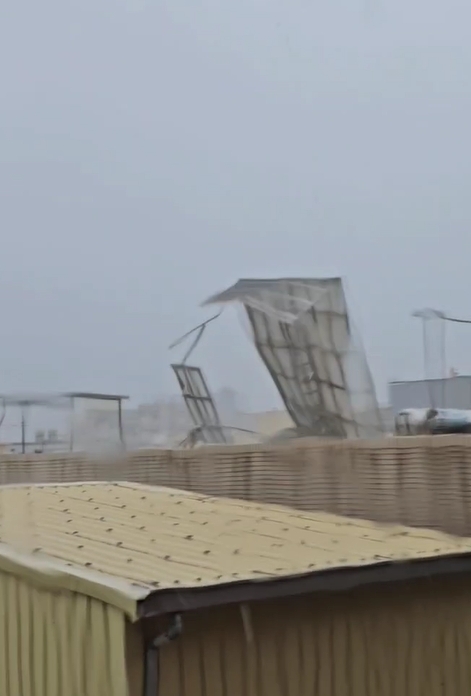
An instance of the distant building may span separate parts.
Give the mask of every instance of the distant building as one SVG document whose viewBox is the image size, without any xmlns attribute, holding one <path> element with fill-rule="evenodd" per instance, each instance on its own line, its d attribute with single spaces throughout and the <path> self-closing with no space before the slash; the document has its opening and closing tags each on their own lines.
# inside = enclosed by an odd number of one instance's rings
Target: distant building
<svg viewBox="0 0 471 696">
<path fill-rule="evenodd" d="M 381 420 L 384 430 L 385 434 L 392 434 L 394 431 L 394 415 L 392 407 L 389 404 L 384 406 L 380 406 L 379 408 Z"/>
<path fill-rule="evenodd" d="M 235 390 L 228 387 L 224 387 L 215 393 L 214 397 L 223 423 L 229 418 L 229 421 L 233 420 L 235 415 L 239 412 L 239 395 Z"/>
<path fill-rule="evenodd" d="M 389 400 L 394 414 L 406 408 L 427 408 L 431 407 L 438 408 L 471 409 L 471 375 L 454 375 L 444 379 L 419 380 L 411 381 L 395 381 L 389 383 Z"/>
<path fill-rule="evenodd" d="M 254 429 L 263 437 L 270 437 L 287 428 L 294 428 L 294 424 L 290 416 L 286 410 L 272 410 L 270 411 L 257 413 L 253 414 L 254 416 L 255 425 Z"/>
</svg>

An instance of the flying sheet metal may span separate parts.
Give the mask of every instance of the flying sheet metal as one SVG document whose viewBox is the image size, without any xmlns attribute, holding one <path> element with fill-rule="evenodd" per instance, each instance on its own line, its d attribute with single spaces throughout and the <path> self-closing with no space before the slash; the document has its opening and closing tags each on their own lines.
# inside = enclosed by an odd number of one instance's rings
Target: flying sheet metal
<svg viewBox="0 0 471 696">
<path fill-rule="evenodd" d="M 171 365 L 177 378 L 186 407 L 195 426 L 194 432 L 198 439 L 208 444 L 224 444 L 228 443 L 228 438 L 222 427 L 216 407 L 201 369 L 195 366 L 190 366 L 182 363 Z"/>
<path fill-rule="evenodd" d="M 297 428 L 315 435 L 338 437 L 372 437 L 382 434 L 382 426 L 372 378 L 363 352 L 354 337 L 341 279 L 337 278 L 318 279 L 284 278 L 272 280 L 241 279 L 232 287 L 209 298 L 204 304 L 242 303 L 247 314 L 257 350 L 269 372 Z"/>
</svg>

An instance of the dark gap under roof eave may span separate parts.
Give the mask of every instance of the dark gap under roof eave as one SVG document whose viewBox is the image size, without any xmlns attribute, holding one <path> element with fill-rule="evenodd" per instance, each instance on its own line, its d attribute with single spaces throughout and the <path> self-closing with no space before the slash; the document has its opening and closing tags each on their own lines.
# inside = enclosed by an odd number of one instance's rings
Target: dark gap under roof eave
<svg viewBox="0 0 471 696">
<path fill-rule="evenodd" d="M 471 573 L 471 553 L 416 560 L 398 561 L 388 561 L 358 567 L 327 570 L 300 575 L 271 579 L 242 581 L 199 588 L 174 588 L 154 591 L 138 603 L 138 618 L 141 619 L 164 615 L 233 604 L 286 598 L 318 592 L 336 592 L 347 591 L 361 586 L 389 582 L 396 582 L 465 573 Z"/>
</svg>

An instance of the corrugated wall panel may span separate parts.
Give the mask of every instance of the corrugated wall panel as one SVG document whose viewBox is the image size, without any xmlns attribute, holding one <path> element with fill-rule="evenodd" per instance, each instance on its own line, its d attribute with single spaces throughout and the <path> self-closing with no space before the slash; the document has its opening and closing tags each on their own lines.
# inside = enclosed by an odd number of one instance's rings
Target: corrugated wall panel
<svg viewBox="0 0 471 696">
<path fill-rule="evenodd" d="M 301 696 L 468 696 L 471 691 L 471 593 L 468 579 L 433 580 L 365 588 L 345 594 L 327 595 L 251 605 L 251 631 L 245 630 L 238 607 L 196 613 L 183 617 L 183 633 L 179 639 L 161 648 L 159 696 Z"/>
<path fill-rule="evenodd" d="M 427 408 L 434 407 L 438 408 L 471 409 L 471 376 L 464 375 L 444 379 L 440 379 L 394 382 L 389 383 L 389 399 L 394 415 L 405 408 Z"/>
<path fill-rule="evenodd" d="M 0 573 L 0 696 L 128 696 L 128 691 L 125 660 L 125 617 L 119 610 L 92 599 L 74 593 L 60 594 L 41 590 L 12 575 Z"/>
</svg>

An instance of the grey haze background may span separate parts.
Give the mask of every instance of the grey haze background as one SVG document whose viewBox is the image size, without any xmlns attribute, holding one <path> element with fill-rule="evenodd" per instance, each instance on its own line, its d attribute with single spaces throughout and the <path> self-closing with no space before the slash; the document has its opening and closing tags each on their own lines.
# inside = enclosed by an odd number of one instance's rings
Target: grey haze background
<svg viewBox="0 0 471 696">
<path fill-rule="evenodd" d="M 235 3 L 207 0 L 19 0 L 2 4 L 0 11 L 1 96 L 0 125 L 1 307 L 1 391 L 87 389 L 129 393 L 138 400 L 176 391 L 169 364 L 169 342 L 210 314 L 198 307 L 200 300 L 243 276 L 343 274 L 382 399 L 388 378 L 422 377 L 421 332 L 408 313 L 425 304 L 470 317 L 471 198 L 470 85 L 469 3 L 464 0 L 337 0 L 239 0 Z M 208 370 L 213 388 L 227 383 L 246 393 L 248 408 L 273 406 L 277 399 L 235 315 L 230 313 L 209 331 L 195 358 Z M 471 331 L 464 327 L 451 328 L 448 360 L 460 371 L 471 371 Z"/>
</svg>

